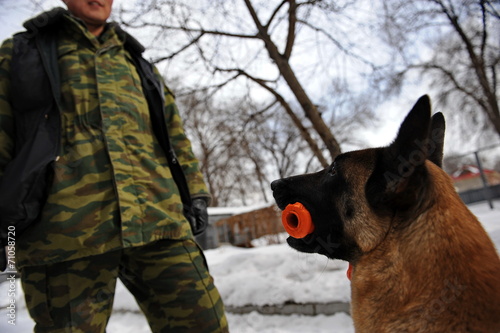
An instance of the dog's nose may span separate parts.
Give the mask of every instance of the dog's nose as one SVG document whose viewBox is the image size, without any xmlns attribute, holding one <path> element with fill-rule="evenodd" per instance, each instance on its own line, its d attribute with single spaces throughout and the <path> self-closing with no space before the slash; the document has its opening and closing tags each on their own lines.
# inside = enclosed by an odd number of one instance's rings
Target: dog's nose
<svg viewBox="0 0 500 333">
<path fill-rule="evenodd" d="M 279 179 L 277 180 L 276 180 L 271 183 L 271 187 L 272 191 L 276 191 L 279 185 L 283 183 L 283 179 Z"/>
</svg>

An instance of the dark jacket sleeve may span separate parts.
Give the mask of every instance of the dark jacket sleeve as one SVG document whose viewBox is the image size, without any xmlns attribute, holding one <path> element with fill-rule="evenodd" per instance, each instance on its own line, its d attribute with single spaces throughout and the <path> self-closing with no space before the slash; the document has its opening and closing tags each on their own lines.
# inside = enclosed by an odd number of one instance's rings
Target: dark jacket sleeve
<svg viewBox="0 0 500 333">
<path fill-rule="evenodd" d="M 12 39 L 9 39 L 4 42 L 0 48 L 0 180 L 3 175 L 5 167 L 12 159 L 14 150 L 14 132 L 13 117 L 10 102 L 10 92 L 11 88 L 9 75 L 10 69 L 10 65 L 12 54 Z"/>
</svg>

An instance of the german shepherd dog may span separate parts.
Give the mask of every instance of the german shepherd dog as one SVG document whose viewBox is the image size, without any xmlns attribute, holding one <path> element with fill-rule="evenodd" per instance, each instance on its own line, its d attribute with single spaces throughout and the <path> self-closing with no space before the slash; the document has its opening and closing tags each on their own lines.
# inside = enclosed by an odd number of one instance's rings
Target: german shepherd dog
<svg viewBox="0 0 500 333">
<path fill-rule="evenodd" d="M 422 96 L 405 119 L 394 142 L 387 147 L 367 149 L 340 154 L 329 167 L 319 172 L 276 180 L 271 185 L 277 205 L 282 210 L 290 203 L 301 202 L 310 213 L 316 229 L 302 240 L 290 237 L 286 240 L 290 246 L 302 252 L 323 254 L 330 258 L 348 261 L 352 267 L 351 294 L 351 313 L 356 332 L 487 332 L 500 333 L 500 260 L 494 245 L 481 225 L 460 199 L 447 175 L 441 168 L 442 163 L 445 122 L 442 113 L 431 116 L 430 98 Z"/>
</svg>

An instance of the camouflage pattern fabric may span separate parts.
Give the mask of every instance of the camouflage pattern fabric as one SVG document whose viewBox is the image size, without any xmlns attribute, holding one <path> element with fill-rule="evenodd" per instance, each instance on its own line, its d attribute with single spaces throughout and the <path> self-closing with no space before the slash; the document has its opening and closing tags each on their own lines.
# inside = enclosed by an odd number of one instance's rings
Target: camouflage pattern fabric
<svg viewBox="0 0 500 333">
<path fill-rule="evenodd" d="M 61 77 L 62 109 L 62 136 L 60 157 L 55 164 L 55 177 L 40 221 L 30 227 L 17 241 L 17 263 L 19 267 L 61 262 L 135 246 L 141 246 L 160 239 L 192 239 L 191 227 L 182 213 L 182 203 L 164 154 L 152 132 L 147 102 L 142 91 L 140 78 L 123 46 L 123 37 L 118 34 L 113 24 L 98 38 L 92 35 L 79 20 L 67 15 L 58 32 L 58 60 Z M 184 131 L 172 92 L 165 87 L 165 115 L 172 145 L 184 170 L 192 196 L 210 197 Z M 8 104 L 9 86 L 9 65 L 12 54 L 12 40 L 7 40 L 0 49 L 0 173 L 11 157 L 14 144 L 11 133 L 12 115 Z"/>
<path fill-rule="evenodd" d="M 221 299 L 207 270 L 206 262 L 195 242 L 191 240 L 177 241 L 162 240 L 146 246 L 115 251 L 89 258 L 75 260 L 44 266 L 26 267 L 21 270 L 23 285 L 30 314 L 36 321 L 35 332 L 66 333 L 95 333 L 104 332 L 111 312 L 116 282 L 118 276 L 135 297 L 140 307 L 148 319 L 152 332 L 189 333 L 229 332 Z"/>
</svg>

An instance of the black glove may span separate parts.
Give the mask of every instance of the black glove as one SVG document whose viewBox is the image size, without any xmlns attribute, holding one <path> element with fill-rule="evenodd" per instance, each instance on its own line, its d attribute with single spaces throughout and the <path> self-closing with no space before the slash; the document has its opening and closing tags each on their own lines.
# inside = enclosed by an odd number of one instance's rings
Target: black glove
<svg viewBox="0 0 500 333">
<path fill-rule="evenodd" d="M 207 203 L 204 198 L 196 198 L 192 200 L 191 211 L 191 215 L 189 221 L 191 225 L 192 231 L 195 236 L 203 233 L 207 229 L 208 225 L 208 218 Z"/>
</svg>

